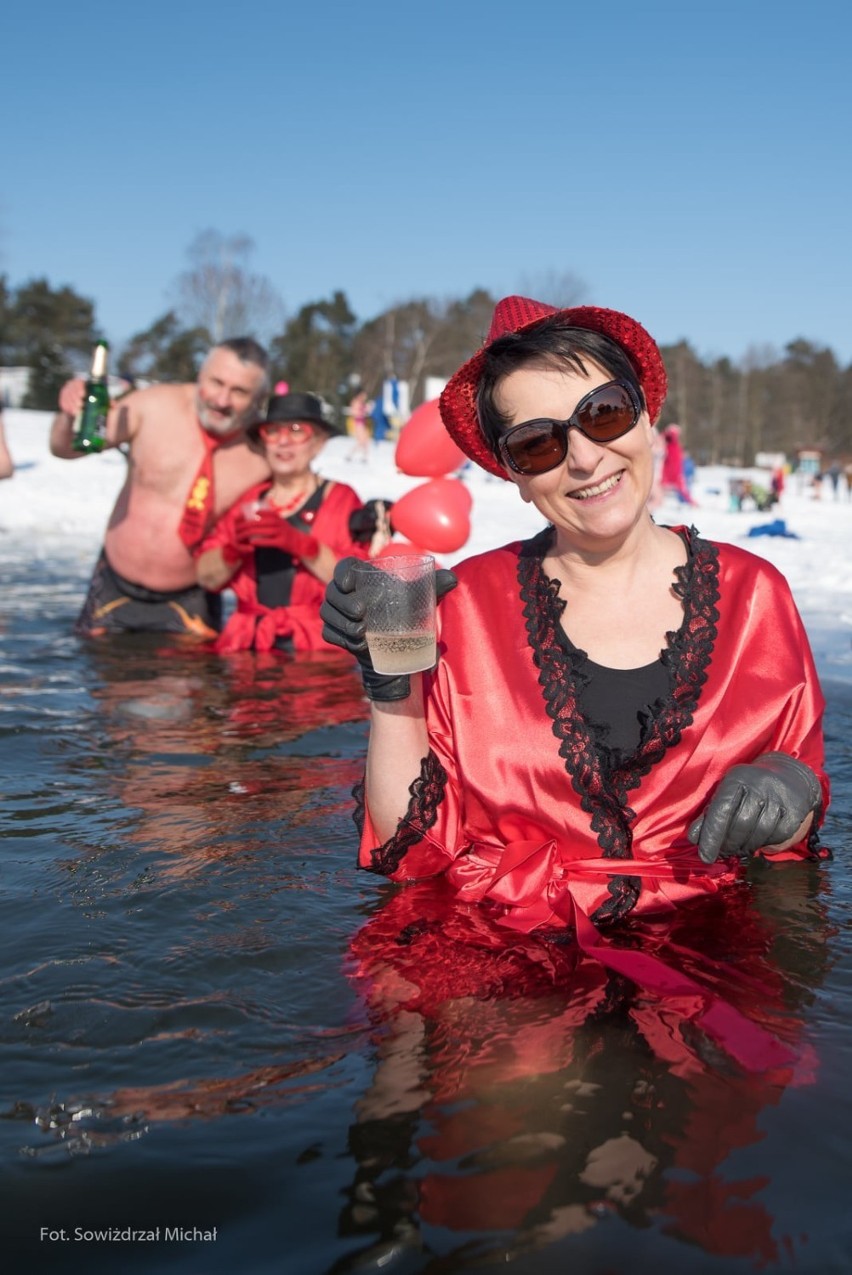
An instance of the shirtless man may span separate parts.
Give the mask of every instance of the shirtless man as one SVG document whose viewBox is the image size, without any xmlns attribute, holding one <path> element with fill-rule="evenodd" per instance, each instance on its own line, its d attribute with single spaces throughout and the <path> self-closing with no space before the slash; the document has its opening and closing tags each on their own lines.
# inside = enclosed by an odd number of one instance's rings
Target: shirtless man
<svg viewBox="0 0 852 1275">
<path fill-rule="evenodd" d="M 257 416 L 268 391 L 268 360 L 263 347 L 248 337 L 218 343 L 208 354 L 195 384 L 157 385 L 125 395 L 110 409 L 106 429 L 106 447 L 127 446 L 128 474 L 109 520 L 103 547 L 76 629 L 85 636 L 132 631 L 188 633 L 203 638 L 214 636 L 220 624 L 219 599 L 197 586 L 193 552 L 215 519 L 247 489 L 268 475 L 266 459 L 250 449 L 243 431 Z M 79 458 L 72 445 L 74 419 L 83 404 L 84 380 L 67 381 L 59 394 L 59 411 L 51 426 L 50 451 L 65 460 Z"/>
</svg>

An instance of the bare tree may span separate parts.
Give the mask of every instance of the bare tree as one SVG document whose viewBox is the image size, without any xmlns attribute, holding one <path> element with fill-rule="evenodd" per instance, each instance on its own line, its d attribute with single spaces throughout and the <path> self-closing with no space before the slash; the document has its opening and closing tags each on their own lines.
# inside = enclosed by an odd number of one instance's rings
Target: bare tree
<svg viewBox="0 0 852 1275">
<path fill-rule="evenodd" d="M 430 350 L 446 314 L 446 305 L 432 297 L 419 297 L 399 302 L 362 326 L 355 340 L 355 363 L 364 384 L 375 392 L 384 377 L 396 375 L 410 384 L 414 402 L 424 373 L 428 368 Z"/>
<path fill-rule="evenodd" d="M 265 342 L 283 325 L 285 305 L 267 277 L 249 272 L 249 260 L 254 250 L 254 242 L 249 236 L 242 234 L 226 237 L 216 230 L 208 229 L 198 234 L 186 252 L 192 267 L 179 276 L 174 287 L 176 307 L 189 326 L 206 328 L 214 341 L 238 335 L 251 335 Z"/>
<path fill-rule="evenodd" d="M 363 382 L 374 393 L 383 377 L 393 374 L 409 382 L 412 404 L 421 402 L 426 377 L 432 375 L 446 378 L 481 345 L 489 323 L 494 301 L 489 293 L 478 288 L 466 298 L 419 297 L 400 302 L 362 326 L 354 339 L 354 362 Z"/>
<path fill-rule="evenodd" d="M 770 344 L 750 344 L 740 361 L 740 409 L 743 421 L 744 451 L 746 458 L 765 450 L 763 438 L 770 436 L 772 423 L 769 419 L 768 383 L 770 370 L 778 361 L 778 353 Z"/>
<path fill-rule="evenodd" d="M 547 270 L 525 273 L 519 280 L 515 291 L 520 295 L 532 298 L 554 306 L 560 309 L 572 307 L 586 303 L 588 288 L 584 281 L 576 274 L 568 270 L 560 271 L 552 268 Z"/>
</svg>

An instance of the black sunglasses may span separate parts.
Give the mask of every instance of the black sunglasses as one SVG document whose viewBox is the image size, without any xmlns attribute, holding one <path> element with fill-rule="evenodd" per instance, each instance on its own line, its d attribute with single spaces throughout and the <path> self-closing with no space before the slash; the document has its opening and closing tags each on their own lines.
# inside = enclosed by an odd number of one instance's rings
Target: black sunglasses
<svg viewBox="0 0 852 1275">
<path fill-rule="evenodd" d="M 569 431 L 574 428 L 590 441 L 600 444 L 611 442 L 629 432 L 637 423 L 643 409 L 635 390 L 627 381 L 613 380 L 591 391 L 581 399 L 572 415 L 565 421 L 543 418 L 522 423 L 508 430 L 498 441 L 498 454 L 502 462 L 519 474 L 536 475 L 548 472 L 563 462 L 567 454 Z"/>
</svg>

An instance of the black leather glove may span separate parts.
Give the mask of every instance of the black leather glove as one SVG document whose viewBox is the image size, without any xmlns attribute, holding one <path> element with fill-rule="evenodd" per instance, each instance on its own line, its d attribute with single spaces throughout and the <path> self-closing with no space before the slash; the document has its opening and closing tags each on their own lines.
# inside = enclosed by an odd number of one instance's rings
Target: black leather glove
<svg viewBox="0 0 852 1275">
<path fill-rule="evenodd" d="M 366 694 L 371 700 L 384 702 L 405 699 L 410 695 L 410 676 L 406 674 L 393 676 L 376 673 L 372 665 L 366 641 L 364 620 L 365 602 L 363 595 L 359 595 L 356 572 L 351 568 L 359 560 L 348 556 L 338 562 L 332 579 L 327 586 L 325 599 L 320 609 L 320 616 L 323 621 L 322 635 L 325 641 L 341 647 L 355 656 L 360 666 Z M 457 580 L 451 571 L 439 568 L 436 572 L 436 594 L 439 598 L 456 586 Z"/>
<path fill-rule="evenodd" d="M 809 814 L 818 809 L 822 796 L 819 779 L 807 765 L 781 752 L 772 752 L 759 757 L 753 764 L 737 764 L 727 772 L 704 812 L 690 826 L 687 834 L 690 841 L 698 847 L 700 857 L 704 863 L 713 863 L 721 855 L 748 855 L 761 848 L 781 844 L 791 838 Z"/>
</svg>

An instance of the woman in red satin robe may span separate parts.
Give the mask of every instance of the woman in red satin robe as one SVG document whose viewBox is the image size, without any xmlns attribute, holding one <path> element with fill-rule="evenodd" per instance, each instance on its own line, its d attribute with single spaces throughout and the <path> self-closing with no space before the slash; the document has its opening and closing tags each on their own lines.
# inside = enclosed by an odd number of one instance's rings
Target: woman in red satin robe
<svg viewBox="0 0 852 1275">
<path fill-rule="evenodd" d="M 292 392 L 271 397 L 266 417 L 246 430 L 250 441 L 262 448 L 273 476 L 245 492 L 222 517 L 200 546 L 197 557 L 198 581 L 206 589 L 217 591 L 229 585 L 236 595 L 237 607 L 213 647 L 220 654 L 252 648 L 265 652 L 274 648 L 301 650 L 330 649 L 322 639 L 319 609 L 336 562 L 349 555 L 367 558 L 371 544 L 355 537 L 350 529 L 350 516 L 364 508 L 356 492 L 348 485 L 325 480 L 312 470 L 312 464 L 330 436 L 342 433 L 316 395 Z"/>
<path fill-rule="evenodd" d="M 697 986 L 645 953 L 618 950 L 603 939 L 598 927 L 632 915 L 657 915 L 733 882 L 749 856 L 818 856 L 818 830 L 828 799 L 822 736 L 823 700 L 805 632 L 785 580 L 770 564 L 736 547 L 706 542 L 694 528 L 658 526 L 647 509 L 653 478 L 653 434 L 667 388 L 663 360 L 650 334 L 629 316 L 591 306 L 562 310 L 514 296 L 498 303 L 485 346 L 451 378 L 440 399 L 443 422 L 458 445 L 485 470 L 513 483 L 550 523 L 540 535 L 467 560 L 439 607 L 439 661 L 433 673 L 389 680 L 374 674 L 363 644 L 363 606 L 347 563 L 339 564 L 324 603 L 325 636 L 352 651 L 360 661 L 372 711 L 359 863 L 400 882 L 443 872 L 462 900 L 479 903 L 505 928 L 545 935 L 572 927 L 583 950 L 649 988 L 689 997 Z M 726 1008 L 703 1001 L 699 1016 L 711 1032 L 730 1041 L 743 1031 L 725 1027 Z"/>
</svg>

